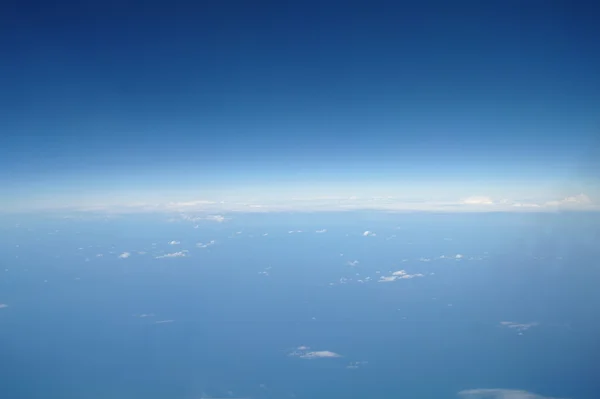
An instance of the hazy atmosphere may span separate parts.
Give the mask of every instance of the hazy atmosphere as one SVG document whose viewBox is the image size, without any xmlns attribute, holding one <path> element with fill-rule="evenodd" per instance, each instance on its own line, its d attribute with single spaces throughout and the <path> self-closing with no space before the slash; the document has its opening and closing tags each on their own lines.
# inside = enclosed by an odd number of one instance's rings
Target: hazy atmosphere
<svg viewBox="0 0 600 399">
<path fill-rule="evenodd" d="M 600 265 L 600 6 L 587 1 L 239 1 L 31 1 L 8 1 L 0 10 L 0 251 L 0 395 L 12 399 L 60 398 L 237 399 L 598 399 L 599 393 L 597 349 L 600 335 Z"/>
</svg>

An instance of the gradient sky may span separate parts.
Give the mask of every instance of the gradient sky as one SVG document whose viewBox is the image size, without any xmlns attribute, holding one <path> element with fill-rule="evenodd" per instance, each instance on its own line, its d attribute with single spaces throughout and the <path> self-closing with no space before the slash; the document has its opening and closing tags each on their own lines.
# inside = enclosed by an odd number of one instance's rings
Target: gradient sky
<svg viewBox="0 0 600 399">
<path fill-rule="evenodd" d="M 345 195 L 388 195 L 414 199 L 450 201 L 473 196 L 549 201 L 583 193 L 593 201 L 600 200 L 600 158 L 598 154 L 600 129 L 600 9 L 590 1 L 519 1 L 224 1 L 201 2 L 81 1 L 9 1 L 0 11 L 0 132 L 0 204 L 6 209 L 20 207 L 226 198 Z"/>
</svg>

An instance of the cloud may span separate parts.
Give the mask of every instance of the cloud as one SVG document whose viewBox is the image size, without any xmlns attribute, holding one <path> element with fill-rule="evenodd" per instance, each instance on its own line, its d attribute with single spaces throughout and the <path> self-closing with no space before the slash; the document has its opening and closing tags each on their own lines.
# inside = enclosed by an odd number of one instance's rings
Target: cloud
<svg viewBox="0 0 600 399">
<path fill-rule="evenodd" d="M 331 351 L 323 350 L 325 351 L 311 351 L 309 346 L 300 346 L 296 348 L 296 349 L 289 353 L 289 356 L 296 357 L 303 359 L 314 360 L 312 359 L 334 358 L 338 358 L 343 357 L 339 354 Z"/>
<path fill-rule="evenodd" d="M 168 319 L 170 320 L 165 320 L 155 321 L 154 324 L 161 324 L 172 323 L 176 321 L 174 320 L 172 320 Z"/>
<path fill-rule="evenodd" d="M 174 241 L 171 241 L 170 240 L 169 245 L 179 245 L 180 243 L 180 241 L 178 241 L 172 240 Z"/>
<path fill-rule="evenodd" d="M 0 309 L 3 309 L 8 307 L 8 305 L 6 304 L 0 303 Z"/>
<path fill-rule="evenodd" d="M 316 230 L 315 233 L 326 233 L 327 231 L 326 229 L 322 229 L 320 230 Z"/>
<path fill-rule="evenodd" d="M 381 276 L 378 281 L 382 283 L 391 282 L 401 279 L 410 279 L 420 277 L 424 277 L 424 275 L 420 273 L 412 274 L 407 273 L 405 270 L 400 270 L 393 272 L 391 276 Z"/>
<path fill-rule="evenodd" d="M 125 259 L 130 257 L 132 255 L 128 252 L 124 252 L 118 256 L 118 258 Z"/>
<path fill-rule="evenodd" d="M 210 242 L 204 243 L 200 242 L 196 244 L 196 247 L 201 248 L 206 248 L 208 247 L 216 244 L 216 242 L 215 240 L 211 240 Z"/>
<path fill-rule="evenodd" d="M 458 392 L 458 396 L 463 399 L 559 399 L 561 398 L 548 397 L 533 393 L 521 390 L 499 389 L 472 389 Z"/>
<path fill-rule="evenodd" d="M 155 315 L 153 313 L 150 313 L 146 314 L 141 314 L 137 315 L 137 317 L 142 318 L 154 317 Z"/>
<path fill-rule="evenodd" d="M 358 265 L 359 263 L 359 261 L 357 260 L 352 260 L 354 261 L 349 261 L 346 263 L 350 266 L 354 266 L 353 267 Z"/>
<path fill-rule="evenodd" d="M 536 322 L 526 323 L 519 323 L 508 321 L 501 321 L 500 325 L 510 329 L 516 330 L 520 336 L 521 335 L 522 335 L 524 331 L 526 331 L 531 328 L 539 325 L 540 324 Z"/>
<path fill-rule="evenodd" d="M 210 221 L 220 223 L 230 220 L 224 216 L 219 214 L 215 214 L 203 215 L 195 216 L 184 213 L 180 215 L 181 219 L 192 222 L 206 221 Z"/>
<path fill-rule="evenodd" d="M 425 193 L 408 198 L 404 194 L 396 196 L 385 195 L 361 196 L 338 195 L 334 196 L 318 196 L 306 198 L 275 196 L 264 196 L 253 199 L 242 193 L 237 194 L 224 200 L 204 200 L 178 201 L 151 203 L 142 201 L 126 203 L 113 202 L 102 204 L 92 204 L 78 203 L 56 206 L 30 204 L 28 210 L 45 210 L 69 213 L 69 217 L 80 216 L 84 213 L 102 213 L 110 215 L 146 212 L 162 212 L 176 215 L 171 221 L 186 220 L 195 223 L 202 221 L 225 222 L 231 218 L 228 214 L 243 212 L 338 212 L 374 210 L 393 212 L 554 212 L 562 210 L 577 211 L 600 210 L 600 204 L 584 193 L 567 195 L 558 199 L 551 197 L 546 193 L 538 194 L 536 200 L 526 200 L 512 199 L 502 196 L 494 197 L 487 195 L 463 196 L 455 191 L 450 199 L 448 192 L 439 191 L 436 197 Z M 27 208 L 26 203 L 21 208 Z"/>
<path fill-rule="evenodd" d="M 367 230 L 362 233 L 362 235 L 366 237 L 367 236 L 376 236 L 376 234 L 374 232 L 370 231 Z"/>
<path fill-rule="evenodd" d="M 175 252 L 173 253 L 169 253 L 154 257 L 157 259 L 166 258 L 185 257 L 188 255 L 186 254 L 190 251 L 184 250 L 182 251 Z"/>
</svg>

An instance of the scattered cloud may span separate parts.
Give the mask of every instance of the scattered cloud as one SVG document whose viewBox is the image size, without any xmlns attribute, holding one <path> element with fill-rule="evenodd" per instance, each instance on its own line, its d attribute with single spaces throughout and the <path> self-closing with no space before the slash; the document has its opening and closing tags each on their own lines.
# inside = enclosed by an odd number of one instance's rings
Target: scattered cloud
<svg viewBox="0 0 600 399">
<path fill-rule="evenodd" d="M 8 306 L 7 304 L 1 303 L 0 304 L 0 309 L 7 308 Z"/>
<path fill-rule="evenodd" d="M 463 255 L 461 254 L 456 254 L 455 257 L 455 259 L 462 259 L 463 257 Z"/>
<path fill-rule="evenodd" d="M 154 317 L 155 315 L 152 313 L 144 314 L 146 313 L 142 314 L 136 315 L 137 317 L 142 318 Z"/>
<path fill-rule="evenodd" d="M 326 233 L 327 231 L 327 229 L 322 229 L 320 230 L 316 230 L 315 233 L 320 233 L 318 234 L 322 233 Z"/>
<path fill-rule="evenodd" d="M 171 241 L 170 240 L 169 245 L 179 245 L 180 243 L 180 241 L 178 241 L 172 240 L 174 241 Z"/>
<path fill-rule="evenodd" d="M 130 257 L 132 255 L 128 252 L 124 252 L 118 256 L 118 258 L 125 259 Z"/>
<path fill-rule="evenodd" d="M 172 253 L 169 253 L 154 257 L 157 259 L 166 258 L 185 257 L 186 257 L 189 251 L 185 250 L 176 252 Z"/>
<path fill-rule="evenodd" d="M 346 263 L 350 266 L 358 266 L 359 262 L 358 260 L 352 260 L 354 261 L 349 261 Z"/>
<path fill-rule="evenodd" d="M 291 230 L 287 232 L 290 234 L 299 233 L 301 233 L 304 231 L 300 230 Z"/>
<path fill-rule="evenodd" d="M 469 390 L 465 390 L 458 392 L 458 397 L 465 399 L 559 399 L 561 398 L 548 397 L 522 390 L 500 389 L 473 389 Z"/>
<path fill-rule="evenodd" d="M 362 235 L 366 237 L 369 236 L 376 236 L 376 234 L 374 232 L 370 231 L 367 230 L 362 233 Z"/>
</svg>

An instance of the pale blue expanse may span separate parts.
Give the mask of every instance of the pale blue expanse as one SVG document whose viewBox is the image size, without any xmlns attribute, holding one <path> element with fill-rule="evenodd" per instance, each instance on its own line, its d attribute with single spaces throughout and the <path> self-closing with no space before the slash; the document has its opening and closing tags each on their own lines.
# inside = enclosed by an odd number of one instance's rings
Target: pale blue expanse
<svg viewBox="0 0 600 399">
<path fill-rule="evenodd" d="M 46 398 L 134 398 L 157 399 L 242 398 L 265 399 L 395 398 L 450 399 L 465 389 L 521 389 L 546 397 L 596 399 L 599 393 L 597 352 L 600 323 L 599 215 L 579 213 L 545 214 L 390 214 L 381 212 L 230 214 L 225 221 L 201 220 L 192 223 L 176 214 L 113 215 L 80 214 L 78 218 L 38 214 L 2 216 L 0 227 L 0 305 L 0 365 L 0 396 L 13 399 Z M 332 351 L 341 357 L 308 359 L 292 355 L 299 346 L 308 346 L 314 351 Z M 402 269 L 416 277 L 381 283 L 377 279 Z M 187 256 L 155 258 L 176 251 Z M 502 398 L 477 394 L 468 398 Z"/>
</svg>

